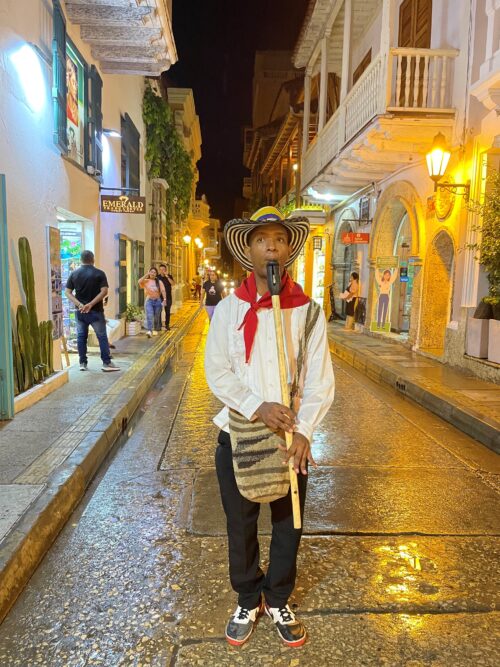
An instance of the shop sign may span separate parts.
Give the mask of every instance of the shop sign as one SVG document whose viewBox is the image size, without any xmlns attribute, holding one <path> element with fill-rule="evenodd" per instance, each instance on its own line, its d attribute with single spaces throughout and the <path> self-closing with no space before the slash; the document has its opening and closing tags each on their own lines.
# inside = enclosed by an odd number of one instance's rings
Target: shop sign
<svg viewBox="0 0 500 667">
<path fill-rule="evenodd" d="M 408 267 L 406 266 L 401 266 L 399 272 L 400 282 L 407 282 L 409 281 L 408 272 Z"/>
<path fill-rule="evenodd" d="M 380 269 L 395 268 L 399 267 L 399 258 L 396 254 L 395 256 L 381 256 L 376 258 L 376 267 Z"/>
<path fill-rule="evenodd" d="M 145 214 L 146 210 L 146 201 L 145 197 L 139 196 L 130 196 L 122 195 L 118 196 L 108 195 L 101 195 L 101 212 L 112 213 Z"/>
<path fill-rule="evenodd" d="M 370 241 L 370 233 L 352 232 L 344 232 L 341 237 L 342 243 L 346 245 L 351 244 L 368 244 Z"/>
</svg>

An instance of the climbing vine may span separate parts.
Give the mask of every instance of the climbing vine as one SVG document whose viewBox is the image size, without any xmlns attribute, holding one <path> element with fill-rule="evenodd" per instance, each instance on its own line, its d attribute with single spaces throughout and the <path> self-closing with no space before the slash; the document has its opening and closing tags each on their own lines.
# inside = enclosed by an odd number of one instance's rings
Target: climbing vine
<svg viewBox="0 0 500 667">
<path fill-rule="evenodd" d="M 172 111 L 160 96 L 156 95 L 151 86 L 147 86 L 143 98 L 143 118 L 146 129 L 146 160 L 148 164 L 148 177 L 153 178 L 161 178 L 166 180 L 169 186 L 167 194 L 169 209 L 175 200 L 179 210 L 185 214 L 189 211 L 194 174 L 191 159 L 183 145 L 176 128 Z"/>
<path fill-rule="evenodd" d="M 479 204 L 470 203 L 469 208 L 481 216 L 481 223 L 473 229 L 481 234 L 478 242 L 465 246 L 476 252 L 476 258 L 484 268 L 488 275 L 489 287 L 489 295 L 483 301 L 497 307 L 500 303 L 500 171 L 492 169 L 487 178 L 487 187 L 483 201 Z"/>
</svg>

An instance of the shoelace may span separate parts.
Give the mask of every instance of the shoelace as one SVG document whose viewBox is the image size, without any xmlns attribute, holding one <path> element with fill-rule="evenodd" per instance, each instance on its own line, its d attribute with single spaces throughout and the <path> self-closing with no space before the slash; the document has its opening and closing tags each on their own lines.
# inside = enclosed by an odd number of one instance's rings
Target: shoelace
<svg viewBox="0 0 500 667">
<path fill-rule="evenodd" d="M 249 616 L 250 610 L 245 608 L 240 608 L 237 616 L 238 620 L 247 620 Z"/>
<path fill-rule="evenodd" d="M 282 608 L 279 608 L 278 612 L 280 613 L 281 619 L 283 623 L 290 623 L 294 621 L 294 618 L 291 611 L 286 607 Z"/>
</svg>

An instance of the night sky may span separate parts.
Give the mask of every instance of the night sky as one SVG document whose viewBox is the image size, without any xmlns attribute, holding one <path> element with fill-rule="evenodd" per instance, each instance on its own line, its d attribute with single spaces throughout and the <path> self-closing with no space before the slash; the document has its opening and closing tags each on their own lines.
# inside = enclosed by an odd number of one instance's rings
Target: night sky
<svg viewBox="0 0 500 667">
<path fill-rule="evenodd" d="M 245 170 L 242 164 L 242 127 L 251 124 L 251 100 L 254 57 L 256 50 L 293 50 L 309 0 L 173 0 L 173 27 L 179 60 L 168 72 L 168 79 L 171 85 L 193 88 L 197 112 L 200 118 L 202 137 L 202 158 L 198 165 L 200 173 L 198 196 L 205 193 L 211 206 L 211 213 L 224 223 L 233 216 L 234 200 L 241 195 L 243 178 Z"/>
</svg>

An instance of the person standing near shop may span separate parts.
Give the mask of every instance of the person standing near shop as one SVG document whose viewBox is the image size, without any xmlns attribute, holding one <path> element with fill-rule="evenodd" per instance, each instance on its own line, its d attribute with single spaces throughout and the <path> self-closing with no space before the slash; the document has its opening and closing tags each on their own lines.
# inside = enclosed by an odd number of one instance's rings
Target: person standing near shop
<svg viewBox="0 0 500 667">
<path fill-rule="evenodd" d="M 340 298 L 345 298 L 346 304 L 346 314 L 345 329 L 348 331 L 354 331 L 355 313 L 359 296 L 359 275 L 357 272 L 353 272 L 347 289 Z"/>
<path fill-rule="evenodd" d="M 286 270 L 298 256 L 309 235 L 309 221 L 302 217 L 285 219 L 275 207 L 263 207 L 249 219 L 229 220 L 224 229 L 225 243 L 235 259 L 252 274 L 216 308 L 207 338 L 205 354 L 205 372 L 209 388 L 225 407 L 212 419 L 220 429 L 215 457 L 217 474 L 223 506 L 226 514 L 229 551 L 229 572 L 232 587 L 238 595 L 238 606 L 226 625 L 225 637 L 232 646 L 240 646 L 250 638 L 257 619 L 264 611 L 271 619 L 280 637 L 288 646 L 299 647 L 306 641 L 306 629 L 287 603 L 295 585 L 298 550 L 303 530 L 294 528 L 290 487 L 277 495 L 268 487 L 277 474 L 281 477 L 285 465 L 291 459 L 298 478 L 301 512 L 303 516 L 306 491 L 308 463 L 315 465 L 311 450 L 313 433 L 329 409 L 334 397 L 334 378 L 323 311 L 292 279 Z M 290 408 L 282 404 L 273 309 L 267 281 L 267 264 L 271 261 L 278 262 L 281 278 L 280 300 L 293 402 Z M 272 535 L 267 573 L 263 573 L 260 564 L 257 523 L 261 504 L 249 498 L 251 491 L 259 492 L 263 498 L 271 497 Z M 285 446 L 284 430 L 293 433 L 293 442 L 288 452 Z"/>
<path fill-rule="evenodd" d="M 105 272 L 94 267 L 95 257 L 91 251 L 85 250 L 80 255 L 81 266 L 70 274 L 67 281 L 65 291 L 67 297 L 77 308 L 76 314 L 77 336 L 77 346 L 79 355 L 80 371 L 88 371 L 87 345 L 89 325 L 93 328 L 99 343 L 102 362 L 102 371 L 107 372 L 122 370 L 112 362 L 106 328 L 106 322 L 104 314 L 103 300 L 108 295 L 108 282 Z"/>
<path fill-rule="evenodd" d="M 158 268 L 159 270 L 159 274 L 158 278 L 160 282 L 162 282 L 165 290 L 166 298 L 166 302 L 164 307 L 165 317 L 165 328 L 168 332 L 170 329 L 170 317 L 172 302 L 172 288 L 174 287 L 175 283 L 173 276 L 167 272 L 167 267 L 165 264 L 161 263 Z"/>
<path fill-rule="evenodd" d="M 161 314 L 162 308 L 166 303 L 166 294 L 164 285 L 159 279 L 156 267 L 150 267 L 149 272 L 139 279 L 139 286 L 144 289 L 146 297 L 145 308 L 147 320 L 147 333 L 148 337 L 155 336 L 161 331 Z"/>
<path fill-rule="evenodd" d="M 220 281 L 216 272 L 210 269 L 207 280 L 203 283 L 200 300 L 200 304 L 202 307 L 205 300 L 205 308 L 210 321 L 212 320 L 213 314 L 216 307 L 222 299 L 224 295 L 224 286 L 221 281 Z"/>
</svg>

